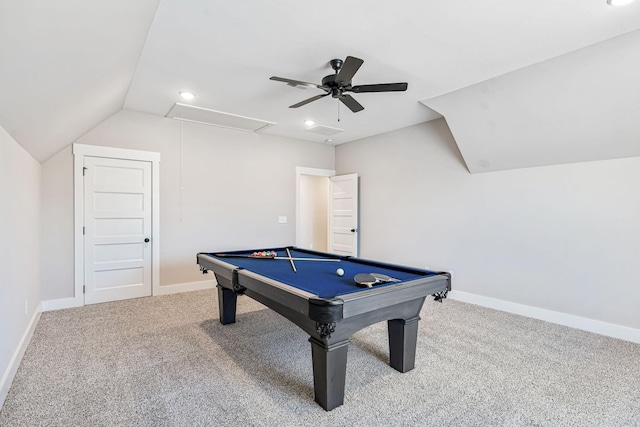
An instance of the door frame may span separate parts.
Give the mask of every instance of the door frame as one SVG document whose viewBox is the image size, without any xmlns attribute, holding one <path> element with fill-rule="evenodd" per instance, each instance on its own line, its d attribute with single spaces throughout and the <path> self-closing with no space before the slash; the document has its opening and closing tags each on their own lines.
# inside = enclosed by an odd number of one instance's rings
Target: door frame
<svg viewBox="0 0 640 427">
<path fill-rule="evenodd" d="M 300 248 L 300 243 L 299 239 L 300 235 L 300 218 L 301 214 L 300 191 L 300 177 L 304 175 L 326 177 L 327 179 L 330 177 L 335 176 L 335 170 L 321 169 L 317 168 L 301 167 L 296 167 L 295 171 L 296 173 L 296 215 L 295 234 L 296 232 L 295 241 L 295 245 Z"/>
<path fill-rule="evenodd" d="M 129 160 L 147 161 L 151 163 L 151 188 L 152 206 L 151 235 L 152 250 L 151 256 L 152 295 L 157 295 L 159 290 L 159 171 L 160 153 L 128 149 L 80 144 L 72 143 L 74 182 L 74 302 L 76 306 L 84 306 L 84 295 L 83 291 L 84 279 L 84 237 L 83 233 L 84 219 L 84 194 L 83 171 L 85 156 L 92 157 L 100 157 Z"/>
</svg>

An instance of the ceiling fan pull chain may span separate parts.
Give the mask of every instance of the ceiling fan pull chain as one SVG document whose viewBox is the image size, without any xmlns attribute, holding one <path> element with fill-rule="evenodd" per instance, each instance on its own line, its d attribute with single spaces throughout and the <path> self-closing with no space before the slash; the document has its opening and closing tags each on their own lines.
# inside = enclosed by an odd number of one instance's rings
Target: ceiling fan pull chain
<svg viewBox="0 0 640 427">
<path fill-rule="evenodd" d="M 340 122 L 340 102 L 336 102 L 338 110 L 337 115 L 337 121 Z"/>
</svg>

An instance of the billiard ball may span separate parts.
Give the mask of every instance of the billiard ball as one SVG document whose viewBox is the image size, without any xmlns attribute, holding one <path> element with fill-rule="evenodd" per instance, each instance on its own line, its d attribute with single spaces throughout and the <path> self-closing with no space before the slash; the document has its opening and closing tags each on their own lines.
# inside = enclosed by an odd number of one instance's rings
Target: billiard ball
<svg viewBox="0 0 640 427">
<path fill-rule="evenodd" d="M 343 276 L 344 274 L 344 270 L 342 268 L 338 268 L 336 271 L 336 274 L 339 276 Z"/>
</svg>

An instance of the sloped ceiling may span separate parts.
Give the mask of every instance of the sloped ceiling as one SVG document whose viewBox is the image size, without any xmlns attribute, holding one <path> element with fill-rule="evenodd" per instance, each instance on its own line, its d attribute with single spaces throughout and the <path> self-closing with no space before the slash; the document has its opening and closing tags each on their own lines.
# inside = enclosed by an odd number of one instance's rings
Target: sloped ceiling
<svg viewBox="0 0 640 427">
<path fill-rule="evenodd" d="M 421 101 L 444 115 L 471 173 L 626 157 L 640 156 L 640 31 L 635 31 L 573 52 L 437 97 Z"/>
<path fill-rule="evenodd" d="M 106 1 L 64 0 L 59 1 L 37 0 L 0 0 L 0 125 L 37 160 L 43 161 L 122 108 L 132 78 L 159 0 L 110 0 Z"/>
<path fill-rule="evenodd" d="M 192 105 L 277 123 L 261 132 L 327 144 L 325 135 L 309 132 L 302 121 L 311 118 L 321 125 L 341 129 L 330 144 L 339 144 L 445 116 L 470 171 L 477 172 L 640 155 L 639 126 L 640 91 L 637 81 L 640 59 L 640 1 L 617 9 L 602 0 L 497 0 L 483 3 L 474 0 L 420 1 L 353 0 L 337 3 L 284 0 L 269 2 L 257 0 L 57 0 L 1 0 L 0 5 L 0 125 L 41 162 L 122 108 L 165 116 L 178 100 L 178 91 L 190 90 L 198 94 Z M 366 110 L 353 114 L 330 96 L 294 110 L 287 106 L 321 93 L 318 89 L 301 90 L 268 79 L 273 75 L 317 83 L 332 71 L 327 61 L 352 55 L 365 60 L 354 79 L 354 84 L 409 82 L 407 92 L 354 94 Z"/>
</svg>

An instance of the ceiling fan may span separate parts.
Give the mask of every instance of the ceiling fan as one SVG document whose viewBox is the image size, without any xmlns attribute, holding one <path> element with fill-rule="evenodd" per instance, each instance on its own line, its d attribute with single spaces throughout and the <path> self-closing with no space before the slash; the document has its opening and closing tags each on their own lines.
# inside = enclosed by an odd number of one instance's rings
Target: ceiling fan
<svg viewBox="0 0 640 427">
<path fill-rule="evenodd" d="M 352 78 L 364 62 L 362 59 L 356 58 L 348 55 L 345 60 L 338 59 L 334 59 L 329 62 L 335 73 L 324 77 L 320 85 L 312 83 L 274 76 L 270 77 L 271 80 L 284 82 L 293 87 L 300 86 L 317 88 L 325 91 L 325 93 L 310 98 L 290 106 L 289 108 L 297 108 L 329 95 L 338 99 L 353 112 L 359 112 L 365 108 L 346 92 L 360 93 L 377 92 L 405 91 L 408 87 L 408 83 L 392 83 L 361 85 L 352 86 Z"/>
</svg>

